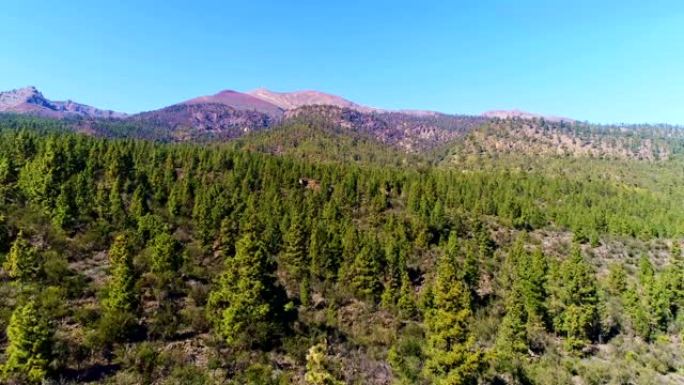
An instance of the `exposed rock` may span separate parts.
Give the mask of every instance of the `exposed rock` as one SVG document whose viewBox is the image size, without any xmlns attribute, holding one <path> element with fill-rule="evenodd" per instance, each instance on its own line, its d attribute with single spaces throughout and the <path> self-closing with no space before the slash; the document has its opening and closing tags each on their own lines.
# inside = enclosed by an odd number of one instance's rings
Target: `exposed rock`
<svg viewBox="0 0 684 385">
<path fill-rule="evenodd" d="M 44 97 L 42 93 L 32 86 L 4 92 L 0 92 L 0 112 L 8 112 L 24 114 L 34 114 L 40 116 L 56 118 L 77 117 L 83 117 L 105 119 L 125 118 L 126 114 L 116 112 L 108 110 L 102 110 L 86 105 L 74 102 L 70 100 L 64 101 L 52 101 Z"/>
</svg>

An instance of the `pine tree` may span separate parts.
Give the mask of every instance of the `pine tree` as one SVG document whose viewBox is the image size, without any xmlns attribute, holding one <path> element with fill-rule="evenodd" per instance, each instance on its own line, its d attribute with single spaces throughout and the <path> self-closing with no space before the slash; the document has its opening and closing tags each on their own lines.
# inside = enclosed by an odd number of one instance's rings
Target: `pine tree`
<svg viewBox="0 0 684 385">
<path fill-rule="evenodd" d="M 53 142 L 50 141 L 43 153 L 30 161 L 23 167 L 19 175 L 18 186 L 29 200 L 38 203 L 45 209 L 49 211 L 53 204 L 55 198 L 57 197 L 60 184 L 58 180 L 62 164 L 54 150 Z"/>
<path fill-rule="evenodd" d="M 108 294 L 104 304 L 107 313 L 133 313 L 137 312 L 138 300 L 135 286 L 136 278 L 133 263 L 133 257 L 130 242 L 127 235 L 120 235 L 115 238 L 108 255 L 111 266 L 110 280 L 108 284 Z"/>
<path fill-rule="evenodd" d="M 498 364 L 502 367 L 499 369 L 516 375 L 519 368 L 517 362 L 522 355 L 527 353 L 528 348 L 527 323 L 527 314 L 525 310 L 523 294 L 515 287 L 507 296 L 505 305 L 506 309 L 506 313 L 502 320 L 498 331 L 496 343 L 496 353 Z"/>
<path fill-rule="evenodd" d="M 471 304 L 470 293 L 464 282 L 459 278 L 457 261 L 447 253 L 440 258 L 437 269 L 437 274 L 433 287 L 432 308 L 427 310 L 425 317 L 426 339 L 427 343 L 426 350 L 427 357 L 424 368 L 424 375 L 436 384 L 452 385 L 476 383 L 482 364 L 482 353 L 475 346 L 475 338 L 468 330 L 468 326 L 471 316 Z"/>
<path fill-rule="evenodd" d="M 235 245 L 239 238 L 239 222 L 231 216 L 227 216 L 221 221 L 217 243 L 217 250 L 222 254 L 223 258 L 234 255 L 235 253 Z"/>
<path fill-rule="evenodd" d="M 138 185 L 134 191 L 133 196 L 132 194 L 129 210 L 130 215 L 136 220 L 141 217 L 145 215 L 149 210 L 146 196 L 145 191 L 141 185 Z"/>
<path fill-rule="evenodd" d="M 69 184 L 63 184 L 60 190 L 60 193 L 55 202 L 55 207 L 53 211 L 53 222 L 58 228 L 67 229 L 72 225 L 76 218 L 76 210 L 74 199 L 74 194 Z"/>
<path fill-rule="evenodd" d="M 292 280 L 297 281 L 301 280 L 308 271 L 308 249 L 307 251 L 308 242 L 304 226 L 302 215 L 295 215 L 292 219 L 288 232 L 284 236 L 285 245 L 280 260 L 283 266 Z"/>
<path fill-rule="evenodd" d="M 504 292 L 506 314 L 502 320 L 498 336 L 497 351 L 502 363 L 506 365 L 506 370 L 517 376 L 517 369 L 518 356 L 526 352 L 528 348 L 541 348 L 535 344 L 535 338 L 545 327 L 547 317 L 545 304 L 546 292 L 547 259 L 539 248 L 531 253 L 527 252 L 524 246 L 528 235 L 522 234 L 516 241 L 506 256 L 503 266 L 498 275 Z"/>
<path fill-rule="evenodd" d="M 397 304 L 401 317 L 405 319 L 409 319 L 413 318 L 417 315 L 418 311 L 415 299 L 414 289 L 408 273 L 409 272 L 404 272 L 402 275 L 400 291 L 399 298 Z"/>
<path fill-rule="evenodd" d="M 102 316 L 99 322 L 96 340 L 101 344 L 103 349 L 110 348 L 113 343 L 126 341 L 132 337 L 137 330 L 138 322 L 139 296 L 136 285 L 137 279 L 133 264 L 133 258 L 131 242 L 128 235 L 123 234 L 115 237 L 108 254 L 110 265 L 110 274 L 102 304 L 103 309 Z"/>
<path fill-rule="evenodd" d="M 44 380 L 48 373 L 53 354 L 52 350 L 53 340 L 53 329 L 50 322 L 41 312 L 34 301 L 30 300 L 27 304 L 18 306 L 12 314 L 7 331 L 8 344 L 5 353 L 6 361 L 2 367 L 2 379 L 7 380 L 13 379 L 20 381 L 17 383 L 39 383 Z"/>
<path fill-rule="evenodd" d="M 650 260 L 647 256 L 642 256 L 639 261 L 637 276 L 637 282 L 624 292 L 623 298 L 627 312 L 631 321 L 632 327 L 636 333 L 638 335 L 646 340 L 651 340 L 657 331 L 665 329 L 672 317 L 672 292 L 665 273 L 657 274 Z"/>
<path fill-rule="evenodd" d="M 124 206 L 123 200 L 120 194 L 121 186 L 119 179 L 116 179 L 111 187 L 109 191 L 108 200 L 108 206 L 107 213 L 109 214 L 109 218 L 116 224 L 123 224 L 126 219 L 126 212 Z"/>
<path fill-rule="evenodd" d="M 0 186 L 4 186 L 8 185 L 12 177 L 13 170 L 12 163 L 11 159 L 3 155 L 0 158 Z M 0 197 L 2 196 L 0 193 Z"/>
<path fill-rule="evenodd" d="M 310 269 L 312 277 L 318 280 L 322 280 L 330 277 L 330 273 L 329 268 L 330 258 L 326 247 L 327 243 L 327 234 L 324 227 L 320 222 L 316 222 L 312 227 L 312 230 L 309 242 L 308 249 L 310 265 Z"/>
<path fill-rule="evenodd" d="M 648 305 L 645 300 L 645 296 L 641 295 L 636 285 L 632 285 L 623 293 L 622 297 L 625 304 L 625 310 L 629 317 L 633 331 L 639 336 L 648 341 L 652 335 L 652 321 L 649 313 L 647 309 Z"/>
<path fill-rule="evenodd" d="M 666 331 L 669 324 L 673 317 L 673 304 L 675 301 L 675 293 L 672 288 L 669 271 L 663 271 L 657 274 L 650 288 L 648 288 L 649 304 L 653 326 L 656 329 L 660 331 Z"/>
<path fill-rule="evenodd" d="M 596 335 L 598 324 L 598 296 L 596 279 L 594 271 L 584 259 L 579 248 L 575 246 L 572 251 L 571 256 L 562 263 L 551 279 L 552 285 L 550 289 L 550 311 L 553 318 L 554 329 L 562 333 L 568 338 L 566 342 L 573 348 L 581 347 Z"/>
<path fill-rule="evenodd" d="M 609 273 L 607 281 L 607 287 L 609 292 L 613 295 L 620 296 L 627 288 L 627 274 L 625 270 L 624 265 L 616 262 L 617 263 L 612 263 L 609 267 Z"/>
<path fill-rule="evenodd" d="M 306 371 L 304 379 L 307 385 L 341 385 L 344 383 L 335 379 L 328 368 L 327 343 L 328 342 L 324 341 L 311 347 L 308 352 L 306 358 Z"/>
<path fill-rule="evenodd" d="M 346 281 L 349 282 L 354 293 L 358 298 L 370 301 L 375 302 L 381 289 L 379 261 L 380 253 L 377 239 L 365 240 L 361 249 L 355 257 L 352 264 L 347 271 Z"/>
<path fill-rule="evenodd" d="M 444 207 L 441 200 L 437 200 L 432 209 L 430 215 L 430 225 L 436 233 L 440 234 L 447 225 L 448 222 L 444 211 Z"/>
<path fill-rule="evenodd" d="M 480 277 L 480 257 L 477 246 L 472 240 L 467 243 L 464 256 L 460 250 L 458 237 L 456 233 L 452 231 L 449 235 L 447 243 L 443 252 L 448 254 L 449 258 L 455 261 L 459 261 L 459 265 L 458 274 L 460 278 L 469 290 L 471 301 L 476 301 L 477 297 L 477 289 Z"/>
<path fill-rule="evenodd" d="M 151 270 L 156 274 L 161 275 L 166 273 L 177 274 L 182 264 L 182 257 L 179 242 L 166 232 L 161 232 L 160 234 L 156 235 L 153 241 L 151 257 Z"/>
<path fill-rule="evenodd" d="M 381 301 L 384 307 L 391 309 L 396 305 L 400 295 L 400 291 L 403 276 L 406 271 L 406 267 L 405 260 L 401 254 L 401 251 L 393 236 L 387 240 L 387 244 L 385 247 L 386 275 L 386 279 L 384 291 L 382 295 Z"/>
<path fill-rule="evenodd" d="M 172 187 L 167 199 L 166 205 L 168 213 L 170 216 L 174 217 L 179 215 L 181 211 L 181 205 L 179 201 L 180 200 L 179 195 L 179 189 L 174 183 L 173 187 Z"/>
<path fill-rule="evenodd" d="M 357 229 L 353 223 L 346 223 L 345 228 L 344 235 L 342 239 L 342 254 L 344 266 L 345 269 L 349 267 L 353 262 L 357 255 L 360 250 L 359 239 L 359 235 Z"/>
<path fill-rule="evenodd" d="M 310 305 L 311 299 L 311 281 L 308 275 L 302 278 L 299 287 L 299 299 L 302 306 L 306 308 Z"/>
<path fill-rule="evenodd" d="M 3 268 L 11 278 L 15 279 L 21 283 L 29 283 L 35 281 L 42 273 L 42 262 L 38 253 L 21 231 L 20 231 L 11 248 L 3 264 Z"/>
<path fill-rule="evenodd" d="M 270 263 L 263 244 L 255 239 L 254 233 L 246 233 L 237 244 L 235 256 L 226 260 L 224 273 L 218 278 L 215 289 L 210 293 L 207 305 L 207 317 L 213 324 L 215 332 L 231 347 L 244 348 L 263 345 L 269 342 L 275 334 L 279 333 L 281 317 L 282 303 L 275 286 L 275 280 L 273 274 L 273 267 Z"/>
<path fill-rule="evenodd" d="M 546 320 L 546 307 L 544 302 L 547 295 L 546 290 L 546 282 L 548 271 L 548 265 L 546 257 L 538 247 L 532 254 L 524 252 L 522 261 L 518 265 L 517 282 L 516 282 L 523 297 L 524 308 L 526 312 L 526 317 L 529 327 L 542 326 Z"/>
<path fill-rule="evenodd" d="M 155 281 L 152 291 L 158 305 L 154 310 L 150 322 L 150 334 L 166 338 L 172 337 L 176 332 L 180 322 L 180 314 L 181 306 L 175 297 L 180 291 L 182 282 L 178 271 L 182 265 L 181 244 L 167 232 L 161 232 L 153 239 L 151 254 L 151 268 Z"/>
</svg>

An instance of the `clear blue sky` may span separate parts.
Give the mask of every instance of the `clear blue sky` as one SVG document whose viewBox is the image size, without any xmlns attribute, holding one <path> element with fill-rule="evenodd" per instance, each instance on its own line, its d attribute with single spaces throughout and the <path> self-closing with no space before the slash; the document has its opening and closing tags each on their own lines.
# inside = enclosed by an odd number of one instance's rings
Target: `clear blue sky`
<svg viewBox="0 0 684 385">
<path fill-rule="evenodd" d="M 661 122 L 684 123 L 684 1 L 587 1 L 583 0 L 511 1 L 263 1 L 91 1 L 5 1 L 0 10 L 0 90 L 35 84 L 50 99 L 71 99 L 92 105 L 128 112 L 153 109 L 193 97 L 225 89 L 248 90 L 262 86 L 278 91 L 313 89 L 338 94 L 363 104 L 387 108 L 420 108 L 455 113 L 479 113 L 486 110 L 516 108 L 547 114 L 555 114 L 597 122 Z"/>
</svg>

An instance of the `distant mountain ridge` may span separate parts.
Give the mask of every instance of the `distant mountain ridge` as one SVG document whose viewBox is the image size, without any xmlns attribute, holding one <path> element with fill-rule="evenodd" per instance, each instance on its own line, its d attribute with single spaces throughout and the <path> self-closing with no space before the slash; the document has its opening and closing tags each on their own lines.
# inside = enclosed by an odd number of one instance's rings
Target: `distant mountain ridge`
<svg viewBox="0 0 684 385">
<path fill-rule="evenodd" d="M 284 108 L 265 99 L 252 95 L 231 90 L 225 90 L 213 95 L 197 97 L 179 104 L 189 105 L 212 104 L 219 104 L 231 107 L 237 110 L 250 111 L 254 111 L 267 114 L 273 116 L 278 117 L 282 115 Z"/>
<path fill-rule="evenodd" d="M 109 110 L 104 110 L 69 100 L 65 101 L 53 101 L 44 97 L 42 93 L 32 86 L 1 92 L 0 93 L 0 112 L 8 112 L 24 114 L 34 114 L 40 116 L 55 118 L 82 117 L 105 119 L 117 119 L 126 118 L 126 114 Z"/>
<path fill-rule="evenodd" d="M 434 111 L 409 109 L 395 110 L 389 110 L 362 105 L 336 95 L 313 90 L 307 90 L 288 92 L 275 92 L 262 87 L 245 93 L 227 89 L 212 95 L 201 96 L 180 102 L 174 105 L 204 105 L 213 104 L 222 105 L 240 111 L 253 111 L 266 114 L 275 119 L 281 118 L 286 111 L 308 106 L 321 105 L 332 106 L 354 110 L 364 113 L 397 113 L 414 116 L 423 117 L 446 115 L 451 115 Z M 7 112 L 23 114 L 33 114 L 46 117 L 61 118 L 83 117 L 101 119 L 124 119 L 132 115 L 98 108 L 68 100 L 64 101 L 55 101 L 48 99 L 34 86 L 0 92 L 0 112 Z M 548 121 L 555 122 L 574 122 L 574 119 L 559 116 L 543 115 L 515 109 L 511 110 L 493 110 L 482 113 L 482 117 L 505 119 L 516 118 L 529 120 L 543 118 Z M 155 111 L 162 111 L 165 107 Z M 133 116 L 148 113 L 144 112 Z"/>
<path fill-rule="evenodd" d="M 361 105 L 338 96 L 317 91 L 309 90 L 290 92 L 275 92 L 264 88 L 260 88 L 249 92 L 247 94 L 271 103 L 285 110 L 290 110 L 305 106 L 318 105 L 329 105 L 342 108 L 347 108 L 366 113 L 378 111 L 378 109 Z"/>
<path fill-rule="evenodd" d="M 197 97 L 155 110 L 129 115 L 101 109 L 70 101 L 51 101 L 33 86 L 0 93 L 0 111 L 60 119 L 64 119 L 71 129 L 89 134 L 111 137 L 129 137 L 168 141 L 191 141 L 232 140 L 250 134 L 282 127 L 305 126 L 315 130 L 309 131 L 297 128 L 281 132 L 325 132 L 357 138 L 366 138 L 413 154 L 442 149 L 457 143 L 462 154 L 489 154 L 518 153 L 560 156 L 584 156 L 654 160 L 667 159 L 674 149 L 647 130 L 639 133 L 650 139 L 629 136 L 632 130 L 614 126 L 599 126 L 584 124 L 569 118 L 543 115 L 517 110 L 496 110 L 473 116 L 444 114 L 432 111 L 412 110 L 386 110 L 365 106 L 338 96 L 317 91 L 274 92 L 263 88 L 244 93 L 232 90 L 225 90 L 212 95 Z"/>
<path fill-rule="evenodd" d="M 483 122 L 486 118 L 443 114 L 435 112 L 415 110 L 391 111 L 364 106 L 335 95 L 314 91 L 276 92 L 265 89 L 258 89 L 247 93 L 230 90 L 225 90 L 212 95 L 198 97 L 156 110 L 140 113 L 127 117 L 126 121 L 147 132 L 166 133 L 165 138 L 173 140 L 212 139 L 233 139 L 254 132 L 270 129 L 277 126 L 294 122 L 308 124 L 340 127 L 348 131 L 362 133 L 382 143 L 389 144 L 410 152 L 422 151 L 448 142 Z"/>
</svg>

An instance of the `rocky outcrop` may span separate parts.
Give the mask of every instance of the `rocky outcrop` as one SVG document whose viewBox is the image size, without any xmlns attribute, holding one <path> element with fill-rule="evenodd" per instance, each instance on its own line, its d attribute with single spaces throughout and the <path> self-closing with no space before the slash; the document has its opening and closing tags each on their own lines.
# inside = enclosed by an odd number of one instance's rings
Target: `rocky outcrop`
<svg viewBox="0 0 684 385">
<path fill-rule="evenodd" d="M 34 87 L 24 87 L 26 88 L 17 89 L 0 93 L 0 112 L 6 112 L 24 114 L 31 114 L 44 117 L 59 118 L 82 117 L 102 119 L 118 119 L 126 117 L 126 114 L 116 112 L 108 110 L 103 110 L 69 100 L 65 101 L 52 101 L 44 97 L 43 94 Z"/>
</svg>

